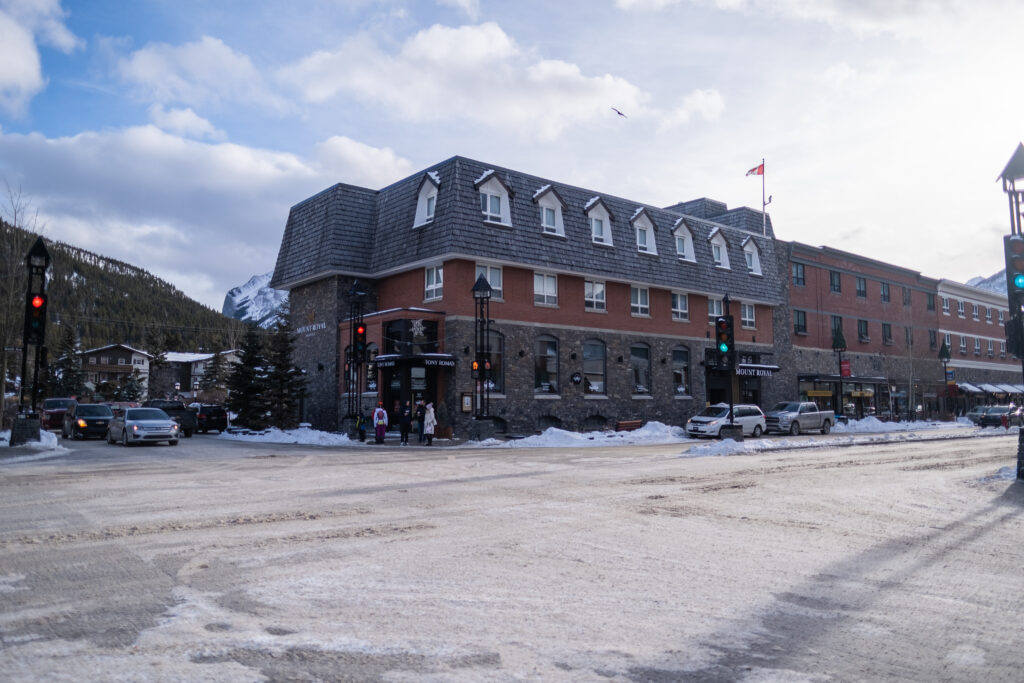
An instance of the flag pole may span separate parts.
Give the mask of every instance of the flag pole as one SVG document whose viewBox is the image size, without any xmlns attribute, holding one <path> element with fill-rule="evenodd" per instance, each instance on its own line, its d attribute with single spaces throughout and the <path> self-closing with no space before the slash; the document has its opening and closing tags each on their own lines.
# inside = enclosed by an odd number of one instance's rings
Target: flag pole
<svg viewBox="0 0 1024 683">
<path fill-rule="evenodd" d="M 764 170 L 765 159 L 762 157 L 762 175 L 761 173 L 762 181 L 762 212 L 763 234 L 766 238 L 766 208 L 767 204 L 765 200 L 765 168 Z"/>
</svg>

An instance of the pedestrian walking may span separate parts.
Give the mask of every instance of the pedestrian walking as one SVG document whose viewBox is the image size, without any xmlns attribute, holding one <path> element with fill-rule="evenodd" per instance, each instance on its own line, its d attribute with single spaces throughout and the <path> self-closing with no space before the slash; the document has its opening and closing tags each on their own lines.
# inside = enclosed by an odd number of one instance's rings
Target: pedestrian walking
<svg viewBox="0 0 1024 683">
<path fill-rule="evenodd" d="M 404 446 L 408 445 L 412 419 L 412 408 L 408 399 L 401 407 L 399 413 L 400 443 Z"/>
<path fill-rule="evenodd" d="M 426 440 L 426 445 L 431 446 L 434 433 L 437 422 L 435 415 L 434 408 L 432 403 L 427 403 L 424 414 L 423 428 L 424 436 Z"/>
<path fill-rule="evenodd" d="M 415 418 L 417 422 L 418 441 L 419 445 L 424 443 L 424 430 L 425 408 L 424 402 L 421 398 L 417 403 L 417 406 L 415 412 Z"/>
<path fill-rule="evenodd" d="M 375 441 L 378 445 L 384 443 L 384 439 L 389 421 L 387 412 L 383 407 L 382 402 L 379 402 L 377 407 L 373 413 L 372 420 L 375 431 Z"/>
<path fill-rule="evenodd" d="M 365 442 L 367 429 L 367 419 L 364 412 L 360 411 L 357 417 L 357 425 L 358 437 L 360 442 Z"/>
</svg>

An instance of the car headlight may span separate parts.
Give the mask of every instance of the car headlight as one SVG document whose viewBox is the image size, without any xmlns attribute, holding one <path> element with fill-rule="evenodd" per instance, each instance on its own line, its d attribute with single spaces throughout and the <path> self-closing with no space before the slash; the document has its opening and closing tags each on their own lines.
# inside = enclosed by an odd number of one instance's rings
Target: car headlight
<svg viewBox="0 0 1024 683">
<path fill-rule="evenodd" d="M 78 427 L 82 428 L 86 428 L 87 424 L 85 420 L 81 418 L 79 418 L 76 423 Z"/>
<path fill-rule="evenodd" d="M 172 426 L 172 430 L 174 431 L 178 431 L 180 428 L 179 424 L 175 423 Z"/>
<path fill-rule="evenodd" d="M 719 420 L 714 420 L 710 422 L 709 421 L 708 426 L 713 426 L 718 424 Z"/>
<path fill-rule="evenodd" d="M 132 424 L 131 427 L 131 428 L 133 432 L 137 432 L 139 428 L 140 427 L 136 424 Z"/>
</svg>

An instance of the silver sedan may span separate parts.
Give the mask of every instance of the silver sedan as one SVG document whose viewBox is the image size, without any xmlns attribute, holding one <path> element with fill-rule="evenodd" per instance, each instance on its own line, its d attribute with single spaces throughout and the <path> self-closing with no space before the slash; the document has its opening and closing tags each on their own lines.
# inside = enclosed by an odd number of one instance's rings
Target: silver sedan
<svg viewBox="0 0 1024 683">
<path fill-rule="evenodd" d="M 140 443 L 166 441 L 172 446 L 177 446 L 179 438 L 179 425 L 162 410 L 155 408 L 126 408 L 123 413 L 117 414 L 110 423 L 107 435 L 107 441 L 111 444 L 119 442 L 124 446 Z"/>
</svg>

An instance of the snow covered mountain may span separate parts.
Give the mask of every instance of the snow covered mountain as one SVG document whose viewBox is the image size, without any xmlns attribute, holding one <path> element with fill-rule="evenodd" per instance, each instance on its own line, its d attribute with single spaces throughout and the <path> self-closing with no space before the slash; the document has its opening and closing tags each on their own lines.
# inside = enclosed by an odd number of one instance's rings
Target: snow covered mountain
<svg viewBox="0 0 1024 683">
<path fill-rule="evenodd" d="M 222 310 L 223 315 L 249 322 L 255 322 L 259 327 L 268 328 L 273 326 L 278 319 L 279 312 L 287 300 L 288 295 L 286 291 L 272 289 L 268 286 L 273 273 L 267 273 L 260 275 L 255 275 L 245 284 L 231 289 L 226 295 Z"/>
<path fill-rule="evenodd" d="M 965 283 L 970 286 L 1005 295 L 1007 291 L 1006 272 L 1004 269 L 987 278 L 979 277 L 972 278 Z"/>
</svg>

